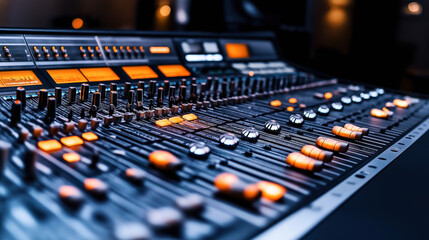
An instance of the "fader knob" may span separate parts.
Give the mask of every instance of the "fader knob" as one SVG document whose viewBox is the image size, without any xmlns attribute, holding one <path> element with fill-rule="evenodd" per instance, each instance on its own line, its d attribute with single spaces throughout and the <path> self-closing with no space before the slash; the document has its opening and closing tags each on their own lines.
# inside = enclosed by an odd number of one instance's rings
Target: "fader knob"
<svg viewBox="0 0 429 240">
<path fill-rule="evenodd" d="M 16 91 L 16 100 L 22 101 L 21 102 L 22 110 L 24 110 L 26 106 L 26 90 L 22 87 L 18 87 Z"/>
<path fill-rule="evenodd" d="M 47 104 L 48 94 L 47 90 L 45 89 L 41 89 L 40 91 L 39 89 L 38 100 L 38 109 L 42 110 L 43 109 L 45 108 Z"/>
<path fill-rule="evenodd" d="M 80 94 L 80 99 L 81 101 L 85 101 L 88 100 L 89 94 L 89 85 L 84 83 L 84 84 L 81 85 Z"/>
<path fill-rule="evenodd" d="M 303 115 L 305 119 L 312 120 L 316 119 L 317 115 L 314 111 L 310 109 L 311 110 L 304 110 Z"/>
<path fill-rule="evenodd" d="M 50 123 L 54 121 L 56 116 L 56 99 L 54 97 L 50 97 L 48 100 L 47 105 L 46 117 L 45 118 L 46 123 Z"/>
<path fill-rule="evenodd" d="M 281 126 L 277 121 L 273 120 L 270 120 L 266 122 L 264 126 L 266 132 L 272 133 L 274 134 L 278 134 L 281 130 Z"/>
<path fill-rule="evenodd" d="M 197 158 L 203 159 L 207 158 L 210 153 L 211 150 L 210 149 L 204 142 L 196 142 L 189 145 L 189 154 L 194 157 Z"/>
<path fill-rule="evenodd" d="M 302 116 L 298 114 L 292 114 L 289 118 L 289 123 L 290 123 L 295 126 L 302 126 L 304 122 L 304 120 Z"/>
<path fill-rule="evenodd" d="M 12 102 L 11 115 L 11 124 L 14 125 L 18 124 L 21 120 L 22 104 L 20 100 L 16 100 Z"/>
<path fill-rule="evenodd" d="M 71 104 L 75 102 L 76 98 L 76 88 L 74 87 L 69 87 L 69 91 L 68 96 L 69 104 Z"/>
<path fill-rule="evenodd" d="M 101 100 L 104 100 L 106 96 L 106 85 L 102 83 L 101 82 L 98 86 L 98 92 L 100 92 L 101 96 Z"/>
<path fill-rule="evenodd" d="M 92 106 L 96 106 L 98 108 L 100 106 L 101 98 L 101 94 L 100 92 L 96 92 L 92 94 L 91 104 Z"/>
<path fill-rule="evenodd" d="M 62 91 L 61 87 L 56 87 L 55 90 L 55 97 L 57 106 L 61 105 L 62 101 Z"/>
<path fill-rule="evenodd" d="M 24 168 L 24 176 L 26 180 L 31 180 L 35 179 L 36 175 L 36 160 L 37 154 L 35 147 L 29 145 L 25 151 L 24 154 L 23 158 Z"/>
<path fill-rule="evenodd" d="M 219 142 L 221 147 L 232 149 L 236 147 L 239 143 L 239 140 L 234 134 L 230 133 L 224 133 L 226 134 L 222 134 L 219 138 Z"/>
<path fill-rule="evenodd" d="M 253 127 L 248 127 L 244 129 L 243 129 L 241 134 L 241 138 L 247 141 L 252 142 L 256 142 L 258 140 L 259 136 L 260 135 L 258 130 Z"/>
</svg>

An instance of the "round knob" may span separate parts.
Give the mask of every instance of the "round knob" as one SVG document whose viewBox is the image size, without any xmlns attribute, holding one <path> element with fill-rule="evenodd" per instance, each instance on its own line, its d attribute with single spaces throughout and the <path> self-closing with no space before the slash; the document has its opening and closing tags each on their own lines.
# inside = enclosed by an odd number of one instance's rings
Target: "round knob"
<svg viewBox="0 0 429 240">
<path fill-rule="evenodd" d="M 377 91 L 370 91 L 369 93 L 370 97 L 375 98 L 379 96 L 377 95 L 379 95 Z"/>
<path fill-rule="evenodd" d="M 252 142 L 256 142 L 258 140 L 259 136 L 259 131 L 257 130 L 253 127 L 249 127 L 244 129 L 243 128 L 241 135 L 242 139 Z"/>
<path fill-rule="evenodd" d="M 304 120 L 302 116 L 298 114 L 292 114 L 289 118 L 289 122 L 293 125 L 298 126 L 302 126 L 304 122 Z"/>
<path fill-rule="evenodd" d="M 281 126 L 277 121 L 273 120 L 270 120 L 266 122 L 264 126 L 265 127 L 265 131 L 270 133 L 277 134 L 281 131 Z"/>
<path fill-rule="evenodd" d="M 352 99 L 349 97 L 345 97 L 347 96 L 343 97 L 342 96 L 341 101 L 342 103 L 348 105 L 352 103 Z"/>
<path fill-rule="evenodd" d="M 360 93 L 360 97 L 365 100 L 371 99 L 370 98 L 370 94 L 368 93 Z"/>
<path fill-rule="evenodd" d="M 318 108 L 318 113 L 324 115 L 328 115 L 330 111 L 329 107 L 325 106 L 327 105 L 323 105 Z"/>
<path fill-rule="evenodd" d="M 313 110 L 305 110 L 303 114 L 305 119 L 312 120 L 316 119 L 317 115 Z"/>
<path fill-rule="evenodd" d="M 239 141 L 239 140 L 234 134 L 230 133 L 224 133 L 226 134 L 222 134 L 219 138 L 219 140 L 221 147 L 233 149 L 234 148 L 238 145 Z"/>
<path fill-rule="evenodd" d="M 351 97 L 351 100 L 356 103 L 361 103 L 362 102 L 362 98 L 358 96 L 354 95 Z"/>
<path fill-rule="evenodd" d="M 207 158 L 210 153 L 211 150 L 210 149 L 204 142 L 196 142 L 189 145 L 189 154 L 194 157 L 203 159 Z"/>
<path fill-rule="evenodd" d="M 339 111 L 343 110 L 343 105 L 339 102 L 335 102 L 331 104 L 331 106 L 334 110 Z"/>
</svg>

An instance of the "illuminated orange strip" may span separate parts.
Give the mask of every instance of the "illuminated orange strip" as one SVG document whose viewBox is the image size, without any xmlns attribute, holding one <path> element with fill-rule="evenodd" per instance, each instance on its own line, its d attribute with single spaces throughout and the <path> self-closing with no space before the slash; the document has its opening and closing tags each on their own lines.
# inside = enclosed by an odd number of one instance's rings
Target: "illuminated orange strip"
<svg viewBox="0 0 429 240">
<path fill-rule="evenodd" d="M 154 46 L 149 48 L 150 53 L 155 54 L 166 54 L 170 53 L 170 48 L 165 46 Z"/>
</svg>

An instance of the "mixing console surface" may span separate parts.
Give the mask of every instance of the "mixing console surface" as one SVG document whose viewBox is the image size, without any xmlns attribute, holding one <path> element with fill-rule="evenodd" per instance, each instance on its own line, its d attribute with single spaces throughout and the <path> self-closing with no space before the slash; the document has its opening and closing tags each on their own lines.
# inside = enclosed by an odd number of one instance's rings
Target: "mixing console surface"
<svg viewBox="0 0 429 240">
<path fill-rule="evenodd" d="M 58 36 L 47 33 L 31 31 L 25 34 L 11 33 L 0 36 L 10 56 L 0 61 L 0 107 L 1 233 L 4 239 L 58 239 L 58 236 L 75 239 L 149 239 L 168 238 L 197 239 L 245 239 L 256 236 L 278 222 L 323 197 L 329 191 L 347 182 L 356 190 L 359 186 L 349 178 L 365 179 L 381 170 L 373 161 L 389 161 L 380 155 L 387 150 L 400 152 L 408 147 L 399 140 L 415 138 L 413 131 L 418 127 L 426 130 L 429 111 L 429 101 L 423 97 L 410 96 L 373 87 L 347 83 L 295 68 L 279 58 L 274 37 L 270 35 L 255 36 L 251 35 L 218 37 L 214 35 L 162 36 L 141 33 L 109 35 L 73 35 L 69 32 Z"/>
</svg>

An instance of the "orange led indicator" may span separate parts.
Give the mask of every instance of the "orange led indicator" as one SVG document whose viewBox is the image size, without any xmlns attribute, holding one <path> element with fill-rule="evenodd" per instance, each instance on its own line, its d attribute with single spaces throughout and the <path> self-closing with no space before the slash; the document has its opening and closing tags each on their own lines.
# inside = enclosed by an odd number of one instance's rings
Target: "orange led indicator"
<svg viewBox="0 0 429 240">
<path fill-rule="evenodd" d="M 39 141 L 38 144 L 37 144 L 40 149 L 46 152 L 56 151 L 61 149 L 62 147 L 62 145 L 56 140 L 52 139 L 52 140 Z"/>
<path fill-rule="evenodd" d="M 228 195 L 248 201 L 253 201 L 257 199 L 261 196 L 261 192 L 256 184 L 246 184 L 239 180 L 238 177 L 230 173 L 223 173 L 218 175 L 215 179 L 214 184 L 217 189 L 221 192 Z"/>
<path fill-rule="evenodd" d="M 171 117 L 173 118 L 169 118 L 168 120 L 173 123 L 179 123 L 183 122 L 183 119 L 180 117 Z"/>
<path fill-rule="evenodd" d="M 82 139 L 80 137 L 76 136 L 70 136 L 68 137 L 64 137 L 60 139 L 61 143 L 66 146 L 69 147 L 73 147 L 81 145 L 84 143 Z"/>
<path fill-rule="evenodd" d="M 64 185 L 60 187 L 58 191 L 61 198 L 66 198 L 70 197 L 79 196 L 81 195 L 80 191 L 76 187 L 68 185 Z"/>
<path fill-rule="evenodd" d="M 282 103 L 281 102 L 280 100 L 274 100 L 270 102 L 270 105 L 274 107 L 280 107 Z"/>
<path fill-rule="evenodd" d="M 64 153 L 62 156 L 64 160 L 70 163 L 76 162 L 80 161 L 80 155 L 76 153 L 72 152 L 68 153 Z"/>
<path fill-rule="evenodd" d="M 264 198 L 273 201 L 277 201 L 281 199 L 284 196 L 286 192 L 286 188 L 278 184 L 266 181 L 261 181 L 257 183 L 257 184 L 258 189 L 261 191 L 263 199 Z"/>
<path fill-rule="evenodd" d="M 333 157 L 333 153 L 331 152 L 322 150 L 312 145 L 306 145 L 301 148 L 301 153 L 309 157 L 325 162 L 329 162 L 331 161 Z"/>
<path fill-rule="evenodd" d="M 295 152 L 291 153 L 287 156 L 286 163 L 296 168 L 300 169 L 314 172 L 319 171 L 321 171 L 323 166 L 323 162 L 314 159 L 306 156 L 298 152 Z"/>
<path fill-rule="evenodd" d="M 334 96 L 333 95 L 331 92 L 327 92 L 324 94 L 324 98 L 326 99 L 330 99 Z"/>
<path fill-rule="evenodd" d="M 409 104 L 408 101 L 399 99 L 395 99 L 393 102 L 394 105 L 401 108 L 407 108 Z"/>
<path fill-rule="evenodd" d="M 294 111 L 294 107 L 290 106 L 288 108 L 287 106 L 287 111 L 292 112 Z"/>
<path fill-rule="evenodd" d="M 361 128 L 352 124 L 348 123 L 344 125 L 344 128 L 352 131 L 358 132 L 362 132 L 364 136 L 365 135 L 368 135 L 369 131 L 369 129 L 367 128 Z"/>
<path fill-rule="evenodd" d="M 148 158 L 150 163 L 159 169 L 171 171 L 172 170 L 179 170 L 182 166 L 182 165 L 181 161 L 172 154 L 170 152 L 162 150 L 157 150 L 149 154 Z"/>
<path fill-rule="evenodd" d="M 98 179 L 94 178 L 88 178 L 84 180 L 84 183 L 85 189 L 89 191 L 94 190 L 101 188 L 104 188 L 106 186 L 105 183 Z"/>
<path fill-rule="evenodd" d="M 221 191 L 225 191 L 229 190 L 230 186 L 235 182 L 239 180 L 238 177 L 230 173 L 222 173 L 216 177 L 215 182 L 214 182 L 216 187 Z"/>
<path fill-rule="evenodd" d="M 227 54 L 229 58 L 234 59 L 240 59 L 249 58 L 250 56 L 249 50 L 247 44 L 241 43 L 226 43 L 225 45 L 225 49 Z"/>
<path fill-rule="evenodd" d="M 318 137 L 316 141 L 316 145 L 322 148 L 324 148 L 332 151 L 341 152 L 345 152 L 347 151 L 349 146 L 348 143 L 342 142 L 334 139 L 323 137 Z"/>
<path fill-rule="evenodd" d="M 371 116 L 379 118 L 387 118 L 388 116 L 388 112 L 390 112 L 387 108 L 383 107 L 383 109 L 385 109 L 388 111 L 384 111 L 379 109 L 372 109 L 370 113 L 371 115 Z"/>
<path fill-rule="evenodd" d="M 29 70 L 23 70 L 21 71 L 4 71 L 0 72 L 0 88 L 3 87 L 8 87 L 27 86 L 38 85 L 42 85 L 42 83 L 34 73 L 33 71 Z"/>
<path fill-rule="evenodd" d="M 289 101 L 290 104 L 296 104 L 297 103 L 297 99 L 295 98 L 290 98 Z"/>
<path fill-rule="evenodd" d="M 362 132 L 358 132 L 352 131 L 342 127 L 338 126 L 334 126 L 332 130 L 332 133 L 335 135 L 345 138 L 353 140 L 362 140 L 363 133 Z"/>
<path fill-rule="evenodd" d="M 166 77 L 184 77 L 192 75 L 190 73 L 183 65 L 178 64 L 176 65 L 159 65 L 158 68 Z"/>
<path fill-rule="evenodd" d="M 98 140 L 98 136 L 95 133 L 91 132 L 86 132 L 82 134 L 82 138 L 87 141 L 93 141 Z"/>
<path fill-rule="evenodd" d="M 197 118 L 197 116 L 196 115 L 191 113 L 192 114 L 187 114 L 182 116 L 183 119 L 190 121 L 196 120 Z"/>
<path fill-rule="evenodd" d="M 170 48 L 166 46 L 153 46 L 149 48 L 150 53 L 155 54 L 166 54 L 170 53 Z"/>
<path fill-rule="evenodd" d="M 134 80 L 139 79 L 158 78 L 158 74 L 157 74 L 148 66 L 124 66 L 122 68 L 130 78 Z"/>
<path fill-rule="evenodd" d="M 120 79 L 112 69 L 108 67 L 103 67 L 105 68 L 81 68 L 79 69 L 82 73 L 88 80 L 90 82 L 107 81 L 111 81 L 120 80 Z"/>
<path fill-rule="evenodd" d="M 163 120 L 157 120 L 155 123 L 155 125 L 159 127 L 163 127 L 170 126 L 171 124 L 171 122 L 170 121 L 166 119 L 161 119 Z"/>
<path fill-rule="evenodd" d="M 87 80 L 78 69 L 56 69 L 54 70 L 47 70 L 48 73 L 54 81 L 58 84 L 76 83 L 87 82 Z"/>
</svg>

